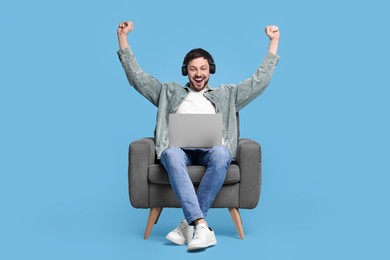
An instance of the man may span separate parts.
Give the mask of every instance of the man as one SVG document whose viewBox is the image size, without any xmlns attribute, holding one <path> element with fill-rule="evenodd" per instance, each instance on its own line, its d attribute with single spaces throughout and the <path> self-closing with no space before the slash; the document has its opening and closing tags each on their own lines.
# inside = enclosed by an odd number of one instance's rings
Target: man
<svg viewBox="0 0 390 260">
<path fill-rule="evenodd" d="M 222 186 L 231 161 L 236 155 L 238 136 L 237 130 L 236 113 L 262 93 L 270 81 L 275 67 L 279 59 L 277 55 L 280 33 L 277 26 L 266 26 L 265 31 L 270 40 L 267 54 L 260 66 L 252 77 L 236 85 L 222 85 L 216 89 L 209 87 L 208 82 L 211 74 L 215 73 L 216 67 L 212 56 L 206 51 L 202 49 L 191 50 L 184 58 L 182 69 L 182 74 L 188 77 L 188 82 L 184 87 L 177 83 L 162 83 L 143 71 L 138 64 L 128 43 L 127 35 L 133 30 L 134 24 L 130 21 L 120 23 L 117 32 L 120 49 L 118 55 L 130 84 L 141 94 L 157 107 L 158 111 L 155 138 L 157 156 L 166 170 L 173 190 L 182 208 L 185 217 L 176 229 L 168 233 L 167 238 L 174 243 L 181 245 L 188 243 L 188 250 L 194 250 L 208 247 L 216 244 L 217 242 L 214 232 L 208 225 L 205 218 L 210 207 Z M 168 118 L 170 113 L 209 113 L 214 114 L 220 112 L 223 116 L 223 145 L 210 148 L 196 148 L 184 149 L 176 147 L 168 147 Z M 193 164 L 206 166 L 206 171 L 196 193 L 188 174 L 187 166 Z"/>
</svg>

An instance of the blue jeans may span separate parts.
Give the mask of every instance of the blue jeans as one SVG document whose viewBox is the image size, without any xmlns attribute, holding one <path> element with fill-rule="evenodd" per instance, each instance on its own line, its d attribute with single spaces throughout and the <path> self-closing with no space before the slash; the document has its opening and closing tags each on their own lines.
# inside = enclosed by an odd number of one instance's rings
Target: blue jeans
<svg viewBox="0 0 390 260">
<path fill-rule="evenodd" d="M 210 207 L 222 186 L 228 169 L 230 165 L 232 157 L 230 152 L 225 146 L 216 146 L 212 148 L 189 148 L 187 149 L 175 147 L 171 147 L 164 150 L 160 158 L 161 163 L 167 171 L 172 188 L 182 208 L 186 221 L 190 223 L 200 218 L 205 218 Z M 190 165 L 201 165 L 207 168 L 196 193 L 193 184 L 189 176 L 187 168 Z"/>
</svg>

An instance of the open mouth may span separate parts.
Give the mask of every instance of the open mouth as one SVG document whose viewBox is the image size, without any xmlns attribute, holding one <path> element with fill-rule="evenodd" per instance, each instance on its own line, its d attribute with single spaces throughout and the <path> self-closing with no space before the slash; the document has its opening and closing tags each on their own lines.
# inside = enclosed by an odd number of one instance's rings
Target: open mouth
<svg viewBox="0 0 390 260">
<path fill-rule="evenodd" d="M 198 84 L 202 84 L 204 80 L 204 77 L 194 77 L 194 81 Z"/>
</svg>

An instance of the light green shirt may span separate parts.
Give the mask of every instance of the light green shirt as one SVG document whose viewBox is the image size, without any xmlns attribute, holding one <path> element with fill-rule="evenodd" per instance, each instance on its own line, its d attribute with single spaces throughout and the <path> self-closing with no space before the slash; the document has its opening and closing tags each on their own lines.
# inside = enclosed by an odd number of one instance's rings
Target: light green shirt
<svg viewBox="0 0 390 260">
<path fill-rule="evenodd" d="M 210 88 L 204 92 L 204 96 L 213 103 L 216 113 L 221 113 L 223 116 L 223 143 L 231 152 L 233 158 L 236 158 L 236 153 L 238 140 L 237 113 L 244 107 L 261 94 L 269 84 L 276 65 L 280 57 L 268 52 L 260 66 L 251 77 L 237 84 L 223 84 L 216 88 Z M 163 83 L 144 72 L 140 67 L 130 47 L 117 52 L 129 82 L 136 90 L 153 104 L 158 107 L 157 118 L 155 133 L 155 138 L 157 158 L 160 158 L 161 154 L 169 146 L 168 133 L 168 122 L 169 114 L 174 113 L 188 94 L 189 92 L 189 84 L 183 86 L 174 82 Z"/>
</svg>

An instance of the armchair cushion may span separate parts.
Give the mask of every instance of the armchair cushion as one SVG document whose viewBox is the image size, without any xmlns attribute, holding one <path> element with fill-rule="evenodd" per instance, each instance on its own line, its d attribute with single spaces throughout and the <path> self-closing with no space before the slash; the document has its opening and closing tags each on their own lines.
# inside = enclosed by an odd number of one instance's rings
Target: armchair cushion
<svg viewBox="0 0 390 260">
<path fill-rule="evenodd" d="M 148 179 L 151 183 L 171 185 L 170 184 L 168 176 L 163 166 L 159 164 L 154 164 L 149 167 Z M 191 179 L 194 184 L 198 185 L 203 177 L 207 167 L 195 165 L 193 166 L 188 166 L 188 171 Z M 240 177 L 239 167 L 233 163 L 229 168 L 223 185 L 239 183 Z"/>
</svg>

